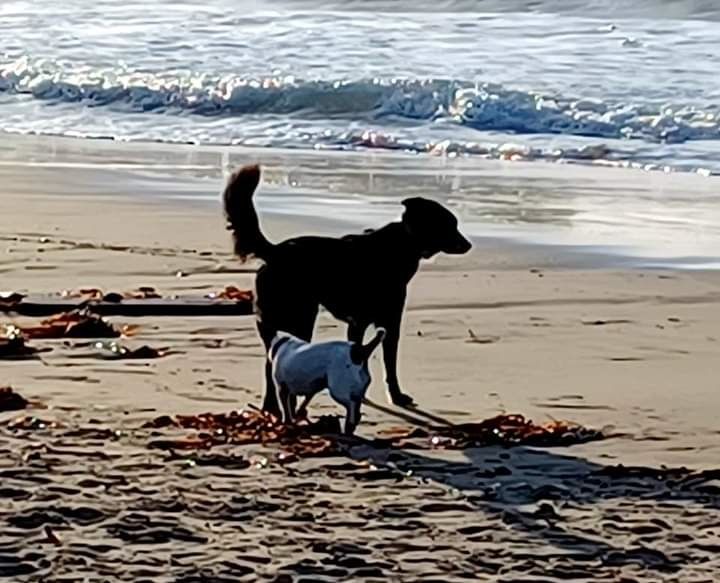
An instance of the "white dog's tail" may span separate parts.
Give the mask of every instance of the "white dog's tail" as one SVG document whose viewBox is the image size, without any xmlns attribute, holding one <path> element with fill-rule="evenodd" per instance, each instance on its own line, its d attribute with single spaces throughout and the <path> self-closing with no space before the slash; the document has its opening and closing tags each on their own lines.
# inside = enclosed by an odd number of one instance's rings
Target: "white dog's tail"
<svg viewBox="0 0 720 583">
<path fill-rule="evenodd" d="M 351 359 L 356 364 L 366 363 L 374 351 L 382 341 L 386 334 L 385 328 L 378 328 L 375 337 L 366 344 L 353 344 L 351 351 Z"/>
</svg>

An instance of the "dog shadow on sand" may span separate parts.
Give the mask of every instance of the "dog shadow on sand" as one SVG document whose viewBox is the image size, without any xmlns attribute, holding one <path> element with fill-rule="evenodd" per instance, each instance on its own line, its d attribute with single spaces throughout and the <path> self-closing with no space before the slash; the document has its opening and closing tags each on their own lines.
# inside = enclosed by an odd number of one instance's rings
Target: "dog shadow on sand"
<svg viewBox="0 0 720 583">
<path fill-rule="evenodd" d="M 520 446 L 508 448 L 497 446 L 466 449 L 449 456 L 442 453 L 424 455 L 421 450 L 385 449 L 360 446 L 350 449 L 351 458 L 372 461 L 376 466 L 396 470 L 399 474 L 446 487 L 457 493 L 468 510 L 481 513 L 485 525 L 488 519 L 498 527 L 496 532 L 509 533 L 504 553 L 512 543 L 542 548 L 542 557 L 528 550 L 520 555 L 529 561 L 526 571 L 544 577 L 570 578 L 589 575 L 587 569 L 617 573 L 618 569 L 633 568 L 670 576 L 692 566 L 707 574 L 718 568 L 720 521 L 720 470 L 694 471 L 683 468 L 675 469 L 605 465 L 560 452 L 560 448 L 541 449 Z M 458 529 L 471 540 L 491 540 L 493 536 L 486 527 L 474 527 L 469 517 L 466 526 Z M 485 556 L 477 566 L 491 574 L 502 568 L 504 560 L 493 562 L 492 556 Z M 447 460 L 455 454 L 462 456 L 460 461 Z"/>
</svg>

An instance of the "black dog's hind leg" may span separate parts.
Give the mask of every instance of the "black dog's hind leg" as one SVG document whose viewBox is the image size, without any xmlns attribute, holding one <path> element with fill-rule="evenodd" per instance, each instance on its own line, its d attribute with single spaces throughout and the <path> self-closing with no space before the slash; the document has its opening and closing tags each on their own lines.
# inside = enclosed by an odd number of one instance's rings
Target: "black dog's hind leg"
<svg viewBox="0 0 720 583">
<path fill-rule="evenodd" d="M 265 393 L 262 408 L 265 411 L 279 418 L 281 417 L 281 410 L 279 404 L 275 385 L 272 372 L 272 364 L 268 356 L 265 365 Z M 272 341 L 277 331 L 260 321 L 257 324 L 258 331 L 265 347 L 266 353 L 269 353 L 269 349 Z"/>
<path fill-rule="evenodd" d="M 348 341 L 355 343 L 362 343 L 365 333 L 369 323 L 359 321 L 354 319 L 350 319 L 348 323 L 347 337 Z"/>
<path fill-rule="evenodd" d="M 278 318 L 273 319 L 272 326 L 264 319 L 259 320 L 257 326 L 267 353 L 268 352 L 273 339 L 278 331 L 286 332 L 306 341 L 311 341 L 318 310 L 318 305 L 313 305 L 296 306 L 299 316 L 295 316 L 294 320 L 281 327 L 278 327 Z M 276 390 L 272 374 L 272 364 L 268 358 L 265 367 L 265 376 L 266 384 L 262 410 L 272 414 L 279 418 L 281 413 Z"/>
<path fill-rule="evenodd" d="M 344 429 L 345 435 L 350 436 L 354 435 L 355 430 L 360 421 L 361 417 L 360 409 L 361 407 L 361 401 L 351 401 L 346 407 L 346 415 Z"/>
</svg>

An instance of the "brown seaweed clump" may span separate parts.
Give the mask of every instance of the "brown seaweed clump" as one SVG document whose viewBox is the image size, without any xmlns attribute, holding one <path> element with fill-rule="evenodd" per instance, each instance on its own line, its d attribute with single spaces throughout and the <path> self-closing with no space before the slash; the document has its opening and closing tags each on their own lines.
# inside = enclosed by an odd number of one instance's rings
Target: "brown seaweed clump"
<svg viewBox="0 0 720 583">
<path fill-rule="evenodd" d="M 554 420 L 541 424 L 537 424 L 519 414 L 503 414 L 479 422 L 458 424 L 427 429 L 415 428 L 396 428 L 384 433 L 387 440 L 393 444 L 415 446 L 422 446 L 423 441 L 431 447 L 446 449 L 461 449 L 494 445 L 509 446 L 529 446 L 544 447 L 567 446 L 606 438 L 602 431 L 587 428 L 569 421 Z"/>
<path fill-rule="evenodd" d="M 105 341 L 107 342 L 98 341 L 94 346 L 96 349 L 101 350 L 101 357 L 113 360 L 144 360 L 161 358 L 171 353 L 167 348 L 154 348 L 148 345 L 144 345 L 134 349 L 129 348 L 115 341 Z"/>
<path fill-rule="evenodd" d="M 63 290 L 60 294 L 61 297 L 67 299 L 79 299 L 85 301 L 101 302 L 102 301 L 115 303 L 120 302 L 124 299 L 158 299 L 162 298 L 161 294 L 153 287 L 147 286 L 142 286 L 134 290 L 121 293 L 111 291 L 106 292 L 98 288 L 82 288 L 75 290 Z"/>
<path fill-rule="evenodd" d="M 11 387 L 0 387 L 0 412 L 14 411 L 26 409 L 31 403 L 21 395 L 13 390 Z"/>
<path fill-rule="evenodd" d="M 22 328 L 22 334 L 31 339 L 89 338 L 115 338 L 125 335 L 131 335 L 135 327 L 126 326 L 117 328 L 102 318 L 84 309 L 59 314 L 42 321 L 38 326 L 30 326 Z"/>
<path fill-rule="evenodd" d="M 206 296 L 211 299 L 226 300 L 240 302 L 244 303 L 253 301 L 253 294 L 252 290 L 247 290 L 238 288 L 235 286 L 230 285 L 225 287 L 224 289 L 218 292 L 212 292 Z"/>
<path fill-rule="evenodd" d="M 62 290 L 60 293 L 60 297 L 68 299 L 80 299 L 86 301 L 102 301 L 105 294 L 100 288 L 81 288 L 76 290 Z"/>
<path fill-rule="evenodd" d="M 226 413 L 206 413 L 194 415 L 161 416 L 145 424 L 145 428 L 159 429 L 172 427 L 195 430 L 195 434 L 175 439 L 158 439 L 150 442 L 149 447 L 170 450 L 183 450 L 208 449 L 216 445 L 231 444 L 237 445 L 278 443 L 288 453 L 298 457 L 310 457 L 338 454 L 338 443 L 331 437 L 340 433 L 340 423 L 336 417 L 320 417 L 316 422 L 303 422 L 296 425 L 284 425 L 275 416 L 259 410 L 248 409 Z"/>
<path fill-rule="evenodd" d="M 61 428 L 64 426 L 57 421 L 40 418 L 32 415 L 26 415 L 2 423 L 1 425 L 14 432 L 18 431 L 27 432 L 42 431 Z"/>
<path fill-rule="evenodd" d="M 23 301 L 26 295 L 21 293 L 15 292 L 0 292 L 0 307 L 9 308 L 15 306 Z"/>
<path fill-rule="evenodd" d="M 2 329 L 2 335 L 0 335 L 0 359 L 11 360 L 17 360 L 31 358 L 35 357 L 38 353 L 46 351 L 50 349 L 39 349 L 29 346 L 22 331 L 17 327 L 13 325 L 5 325 Z"/>
<path fill-rule="evenodd" d="M 141 286 L 134 290 L 122 294 L 124 298 L 129 299 L 161 299 L 162 295 L 153 287 L 149 286 Z"/>
<path fill-rule="evenodd" d="M 208 449 L 216 445 L 279 444 L 285 451 L 285 461 L 299 457 L 335 455 L 341 452 L 341 444 L 348 442 L 340 437 L 340 424 L 337 417 L 324 416 L 313 422 L 305 420 L 295 425 L 285 425 L 272 415 L 255 409 L 216 414 L 208 413 L 196 415 L 161 416 L 145 424 L 145 428 L 161 429 L 166 428 L 193 429 L 195 433 L 179 438 L 153 440 L 149 447 L 171 450 L 187 450 Z M 607 437 L 601 432 L 567 421 L 552 421 L 539 425 L 521 415 L 498 415 L 480 422 L 428 428 L 399 427 L 383 432 L 382 437 L 366 443 L 380 447 L 405 447 L 415 449 L 449 449 L 454 450 L 495 445 L 548 447 L 573 445 Z"/>
</svg>

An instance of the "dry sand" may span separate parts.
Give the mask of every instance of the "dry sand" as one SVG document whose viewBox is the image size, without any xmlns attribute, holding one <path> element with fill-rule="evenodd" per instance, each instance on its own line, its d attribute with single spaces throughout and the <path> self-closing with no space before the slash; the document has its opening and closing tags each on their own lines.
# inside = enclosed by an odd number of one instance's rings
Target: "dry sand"
<svg viewBox="0 0 720 583">
<path fill-rule="evenodd" d="M 140 334 L 127 342 L 172 348 L 177 354 L 149 362 L 107 362 L 94 356 L 93 348 L 59 340 L 36 343 L 53 349 L 40 361 L 2 362 L 2 382 L 50 407 L 33 414 L 62 422 L 66 429 L 14 433 L 0 426 L 0 575 L 15 581 L 445 581 L 475 580 L 502 581 L 715 581 L 720 571 L 720 445 L 718 362 L 720 347 L 720 273 L 598 269 L 566 263 L 553 253 L 480 241 L 472 255 L 428 263 L 412 284 L 401 347 L 401 381 L 423 409 L 456 422 L 482 419 L 502 411 L 522 413 L 534 419 L 568 418 L 596 428 L 611 426 L 618 437 L 569 448 L 481 448 L 459 452 L 354 448 L 344 457 L 305 460 L 284 467 L 271 462 L 272 446 L 221 448 L 199 457 L 148 450 L 151 431 L 139 427 L 160 414 L 224 411 L 259 402 L 263 356 L 252 318 L 140 318 Z M 6 161 L 0 168 L 2 207 L 0 214 L 0 288 L 38 293 L 88 286 L 120 291 L 150 284 L 165 294 L 203 293 L 229 285 L 252 287 L 252 270 L 233 261 L 219 207 L 137 195 L 139 189 L 179 194 L 195 188 L 220 189 L 218 179 L 152 178 L 122 165 L 37 166 Z M 271 239 L 301 232 L 340 232 L 342 223 L 266 214 L 262 220 Z M 399 421 L 368 408 L 359 432 L 368 438 Z M 324 314 L 319 321 L 319 337 L 342 337 L 344 329 Z M 381 369 L 376 359 L 370 397 L 384 404 Z M 314 404 L 312 414 L 339 412 L 328 399 Z M 48 525 L 59 539 L 54 545 L 43 529 Z"/>
</svg>

